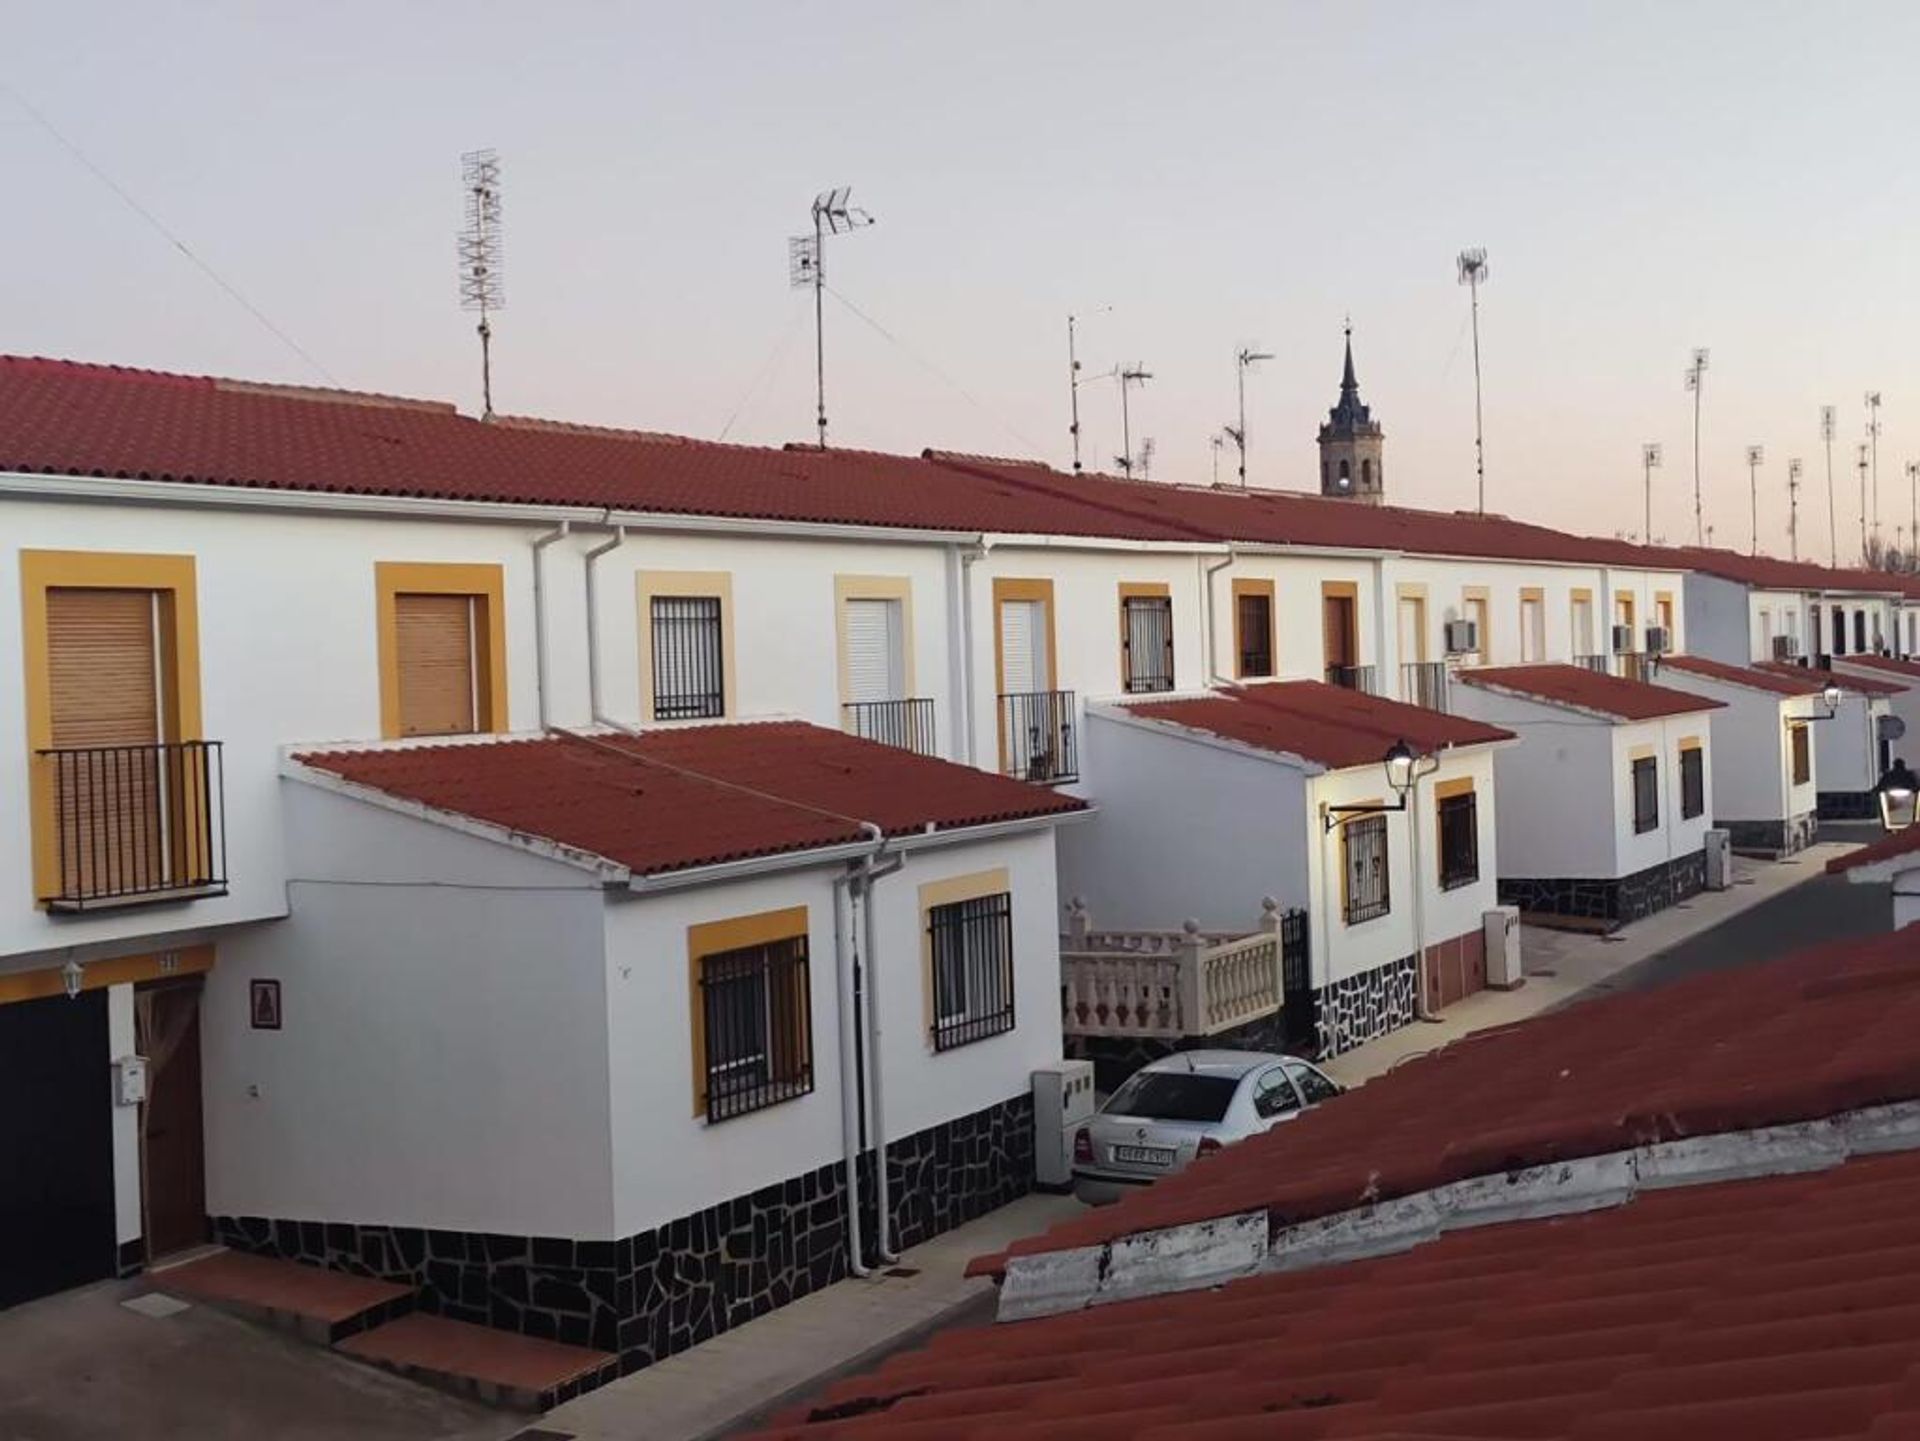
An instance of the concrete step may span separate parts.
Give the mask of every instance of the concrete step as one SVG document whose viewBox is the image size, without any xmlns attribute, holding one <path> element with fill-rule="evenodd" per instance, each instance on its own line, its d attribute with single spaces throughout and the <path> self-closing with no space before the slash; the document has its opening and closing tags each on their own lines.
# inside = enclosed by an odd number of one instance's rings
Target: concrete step
<svg viewBox="0 0 1920 1441">
<path fill-rule="evenodd" d="M 544 1411 L 615 1379 L 619 1373 L 619 1358 L 610 1353 L 534 1338 L 416 1312 L 349 1337 L 337 1344 L 338 1351 L 403 1375 L 492 1404 L 525 1411 Z"/>
<path fill-rule="evenodd" d="M 416 1293 L 407 1286 L 318 1268 L 290 1261 L 231 1251 L 222 1251 L 150 1274 L 153 1290 L 209 1305 L 295 1332 L 314 1344 L 329 1345 L 411 1311 Z"/>
</svg>

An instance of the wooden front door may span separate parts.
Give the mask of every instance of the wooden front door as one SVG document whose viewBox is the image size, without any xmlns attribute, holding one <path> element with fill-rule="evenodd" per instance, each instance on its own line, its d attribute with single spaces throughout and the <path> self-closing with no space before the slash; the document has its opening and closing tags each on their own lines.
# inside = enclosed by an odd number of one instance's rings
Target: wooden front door
<svg viewBox="0 0 1920 1441">
<path fill-rule="evenodd" d="M 1327 668 L 1354 666 L 1357 662 L 1357 643 L 1355 621 L 1355 598 L 1350 595 L 1327 594 L 1323 598 L 1325 661 Z"/>
<path fill-rule="evenodd" d="M 145 1232 L 149 1261 L 200 1244 L 206 1239 L 200 1038 L 201 981 L 193 979 L 142 984 L 135 992 L 137 1041 L 149 1064 L 147 1101 L 142 1112 L 142 1165 Z"/>
</svg>

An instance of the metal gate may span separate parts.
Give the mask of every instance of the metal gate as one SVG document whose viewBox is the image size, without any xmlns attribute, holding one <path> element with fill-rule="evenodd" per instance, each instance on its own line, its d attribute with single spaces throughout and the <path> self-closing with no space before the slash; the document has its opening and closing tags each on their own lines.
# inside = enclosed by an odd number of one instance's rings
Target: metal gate
<svg viewBox="0 0 1920 1441">
<path fill-rule="evenodd" d="M 1304 907 L 1283 912 L 1280 918 L 1280 931 L 1283 997 L 1282 1016 L 1284 1048 L 1296 1054 L 1309 1054 L 1317 1045 L 1317 1016 L 1312 987 L 1309 917 Z"/>
</svg>

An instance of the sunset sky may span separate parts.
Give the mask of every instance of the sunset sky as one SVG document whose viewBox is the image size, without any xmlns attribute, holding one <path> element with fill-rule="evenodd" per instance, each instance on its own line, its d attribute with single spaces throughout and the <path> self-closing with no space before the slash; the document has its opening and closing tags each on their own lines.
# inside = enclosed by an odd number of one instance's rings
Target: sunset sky
<svg viewBox="0 0 1920 1441">
<path fill-rule="evenodd" d="M 1351 315 L 1363 394 L 1385 425 L 1389 497 L 1448 509 L 1473 505 L 1473 400 L 1467 293 L 1455 284 L 1454 253 L 1475 244 L 1492 257 L 1482 310 L 1489 508 L 1586 531 L 1639 530 L 1641 442 L 1664 443 L 1654 529 L 1671 541 L 1692 540 L 1692 403 L 1682 380 L 1692 346 L 1712 348 L 1703 406 L 1707 517 L 1719 544 L 1749 544 L 1746 445 L 1762 443 L 1761 545 L 1786 553 L 1786 460 L 1803 456 L 1802 554 L 1829 550 L 1819 405 L 1835 404 L 1840 557 L 1856 546 L 1865 391 L 1881 390 L 1880 513 L 1888 540 L 1911 513 L 1906 461 L 1920 458 L 1920 166 L 1912 162 L 1920 7 L 1898 4 L 1132 4 L 948 3 L 121 5 L 0 3 L 0 165 L 8 199 L 0 350 L 439 397 L 479 409 L 477 347 L 454 287 L 460 151 L 495 146 L 505 166 L 507 310 L 497 320 L 496 404 L 504 411 L 758 442 L 812 438 L 811 302 L 787 286 L 785 247 L 819 189 L 847 183 L 878 224 L 829 249 L 828 296 L 828 397 L 835 444 L 909 451 L 931 446 L 1068 461 L 1065 315 L 1080 312 L 1087 375 L 1138 360 L 1155 378 L 1134 397 L 1134 434 L 1155 440 L 1154 478 L 1207 481 L 1211 435 L 1233 415 L 1235 349 L 1251 342 L 1278 354 L 1248 385 L 1254 484 L 1312 487 L 1315 428 L 1338 389 L 1342 317 Z M 322 374 L 220 289 L 32 117 L 29 105 L 325 368 Z M 1082 393 L 1089 459 L 1110 465 L 1121 444 L 1116 386 L 1092 379 Z"/>
</svg>

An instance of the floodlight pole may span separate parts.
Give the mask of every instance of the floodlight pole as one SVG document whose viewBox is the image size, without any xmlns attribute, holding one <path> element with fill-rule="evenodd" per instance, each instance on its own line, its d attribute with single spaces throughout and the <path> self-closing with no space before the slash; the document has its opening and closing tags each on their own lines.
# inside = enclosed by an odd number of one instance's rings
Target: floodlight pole
<svg viewBox="0 0 1920 1441">
<path fill-rule="evenodd" d="M 1748 446 L 1746 455 L 1750 477 L 1751 535 L 1750 554 L 1758 556 L 1758 549 L 1757 467 L 1763 462 L 1764 456 L 1763 448 L 1759 446 Z"/>
<path fill-rule="evenodd" d="M 1868 496 L 1869 447 L 1864 441 L 1857 446 L 1857 466 L 1860 474 L 1862 565 L 1871 567 L 1872 557 L 1869 541 Z"/>
<path fill-rule="evenodd" d="M 1477 512 L 1485 514 L 1484 440 L 1481 355 L 1478 328 L 1478 286 L 1486 270 L 1486 255 L 1484 250 L 1474 249 L 1462 253 L 1459 259 L 1461 277 L 1469 286 L 1475 392 Z"/>
<path fill-rule="evenodd" d="M 1909 550 L 1920 550 L 1920 462 L 1909 461 L 1906 466 L 1906 474 L 1910 484 L 1910 521 L 1908 529 Z M 1914 568 L 1910 563 L 1908 567 L 1910 571 Z"/>
<path fill-rule="evenodd" d="M 1687 383 L 1694 396 L 1693 461 L 1696 519 L 1696 544 L 1703 543 L 1704 527 L 1700 461 L 1701 417 L 1701 400 L 1703 389 L 1703 379 L 1708 363 L 1708 350 L 1699 347 L 1694 352 L 1687 374 Z"/>
<path fill-rule="evenodd" d="M 1835 432 L 1835 411 L 1833 406 L 1829 405 L 1821 408 L 1821 433 L 1825 445 L 1826 473 L 1829 507 L 1830 566 L 1837 567 L 1837 520 L 1836 497 L 1832 458 L 1832 449 Z"/>
<path fill-rule="evenodd" d="M 1791 458 L 1788 465 L 1790 558 L 1797 561 L 1797 497 L 1801 482 L 1803 464 L 1800 458 Z"/>
<path fill-rule="evenodd" d="M 1649 545 L 1653 544 L 1651 530 L 1651 471 L 1661 465 L 1661 451 L 1658 443 L 1645 443 L 1643 447 L 1644 499 L 1644 517 L 1642 538 L 1643 544 Z"/>
<path fill-rule="evenodd" d="M 1865 401 L 1868 413 L 1867 431 L 1871 453 L 1872 497 L 1872 533 L 1874 541 L 1879 544 L 1882 536 L 1878 505 L 1878 483 L 1877 442 L 1880 431 L 1879 412 L 1882 399 L 1880 391 L 1866 392 Z"/>
</svg>

